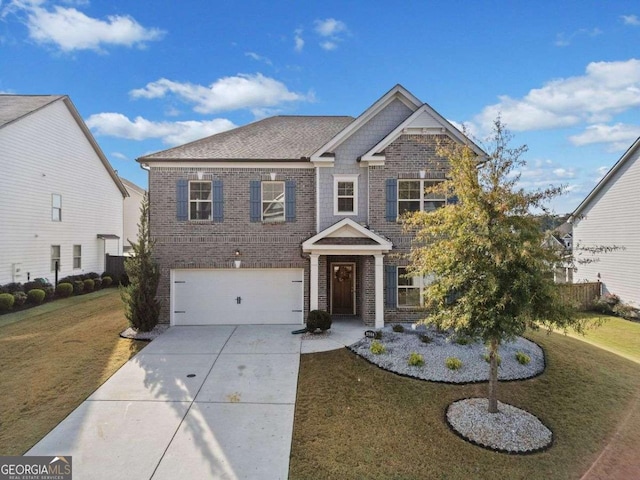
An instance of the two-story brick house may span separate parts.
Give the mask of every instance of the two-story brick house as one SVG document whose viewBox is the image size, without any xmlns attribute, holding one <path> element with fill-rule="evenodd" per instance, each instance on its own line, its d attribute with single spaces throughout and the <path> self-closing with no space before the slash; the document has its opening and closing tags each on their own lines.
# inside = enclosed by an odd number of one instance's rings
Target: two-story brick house
<svg viewBox="0 0 640 480">
<path fill-rule="evenodd" d="M 159 295 L 163 305 L 161 321 L 179 325 L 261 323 L 302 324 L 309 310 L 324 309 L 335 315 L 355 315 L 369 325 L 382 326 L 385 322 L 408 321 L 420 318 L 422 278 L 405 278 L 406 259 L 401 255 L 410 251 L 411 236 L 403 232 L 398 217 L 406 211 L 434 209 L 446 205 L 447 199 L 425 193 L 425 189 L 446 177 L 447 161 L 436 155 L 437 141 L 467 142 L 481 156 L 483 152 L 439 114 L 398 84 L 358 117 L 277 116 L 137 159 L 149 172 L 152 234 L 155 240 L 155 254 L 161 268 Z"/>
</svg>

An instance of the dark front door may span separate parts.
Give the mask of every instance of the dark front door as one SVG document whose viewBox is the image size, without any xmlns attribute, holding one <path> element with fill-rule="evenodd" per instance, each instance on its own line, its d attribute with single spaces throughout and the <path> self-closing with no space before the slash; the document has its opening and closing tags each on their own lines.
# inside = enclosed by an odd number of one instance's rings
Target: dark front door
<svg viewBox="0 0 640 480">
<path fill-rule="evenodd" d="M 355 288 L 355 263 L 333 263 L 331 266 L 332 277 L 331 275 L 331 313 L 336 314 L 342 314 L 351 315 L 355 314 L 354 308 L 355 304 L 354 300 Z"/>
</svg>

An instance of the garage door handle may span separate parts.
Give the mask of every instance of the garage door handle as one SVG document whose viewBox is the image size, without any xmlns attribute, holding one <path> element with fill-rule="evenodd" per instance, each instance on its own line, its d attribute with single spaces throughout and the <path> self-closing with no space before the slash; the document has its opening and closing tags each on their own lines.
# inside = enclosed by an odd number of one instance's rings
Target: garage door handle
<svg viewBox="0 0 640 480">
<path fill-rule="evenodd" d="M 236 299 L 236 302 L 238 305 L 241 304 L 242 299 L 241 298 L 239 295 Z"/>
</svg>

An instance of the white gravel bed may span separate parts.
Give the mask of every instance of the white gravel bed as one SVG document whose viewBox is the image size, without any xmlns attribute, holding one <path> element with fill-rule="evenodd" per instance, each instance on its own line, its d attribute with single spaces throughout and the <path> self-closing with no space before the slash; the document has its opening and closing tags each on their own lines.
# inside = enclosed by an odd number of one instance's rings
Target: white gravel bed
<svg viewBox="0 0 640 480">
<path fill-rule="evenodd" d="M 130 327 L 120 333 L 120 337 L 125 338 L 136 340 L 149 341 L 153 340 L 163 333 L 169 328 L 169 324 L 158 324 L 149 332 L 140 332 L 135 329 Z"/>
<path fill-rule="evenodd" d="M 523 410 L 510 405 L 498 402 L 498 413 L 492 414 L 488 412 L 488 398 L 472 398 L 454 402 L 448 408 L 446 416 L 447 421 L 452 429 L 464 438 L 478 445 L 495 450 L 513 453 L 532 453 L 548 447 L 553 439 L 553 434 L 537 417 Z"/>
<path fill-rule="evenodd" d="M 403 375 L 425 380 L 449 383 L 467 383 L 489 381 L 489 363 L 482 357 L 489 352 L 482 342 L 475 342 L 464 345 L 456 344 L 452 332 L 437 332 L 434 327 L 420 325 L 414 328 L 410 325 L 404 325 L 406 330 L 402 333 L 393 332 L 391 325 L 381 329 L 382 337 L 379 341 L 385 346 L 387 352 L 380 354 L 373 354 L 370 349 L 373 338 L 364 338 L 349 347 L 353 352 L 384 369 Z M 517 380 L 531 378 L 543 372 L 545 367 L 544 354 L 540 346 L 519 336 L 513 341 L 502 343 L 499 348 L 501 363 L 498 369 L 499 380 Z M 424 366 L 408 366 L 408 358 L 413 351 L 424 357 Z M 445 366 L 445 360 L 449 357 L 455 357 L 462 361 L 462 367 L 457 370 L 451 370 Z M 516 352 L 523 352 L 531 358 L 529 364 L 521 365 L 515 358 Z M 420 339 L 420 334 L 426 334 L 432 339 L 431 343 L 423 343 Z"/>
</svg>

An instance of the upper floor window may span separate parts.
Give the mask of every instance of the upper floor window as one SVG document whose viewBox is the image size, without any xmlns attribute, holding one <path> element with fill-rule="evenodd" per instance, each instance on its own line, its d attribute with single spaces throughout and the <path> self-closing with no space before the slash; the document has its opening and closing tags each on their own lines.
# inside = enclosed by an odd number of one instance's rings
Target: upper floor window
<svg viewBox="0 0 640 480">
<path fill-rule="evenodd" d="M 189 181 L 189 220 L 211 220 L 212 204 L 212 185 L 210 181 Z"/>
<path fill-rule="evenodd" d="M 446 195 L 433 193 L 428 190 L 443 180 L 398 180 L 398 217 L 407 212 L 424 211 L 429 212 L 446 205 Z"/>
<path fill-rule="evenodd" d="M 52 222 L 53 221 L 61 221 L 61 195 L 57 194 L 52 194 L 51 215 Z"/>
<path fill-rule="evenodd" d="M 285 222 L 285 182 L 279 181 L 264 181 L 261 183 L 262 191 L 261 195 L 262 213 L 262 221 L 266 223 Z"/>
<path fill-rule="evenodd" d="M 51 271 L 54 272 L 56 271 L 56 263 L 57 265 L 59 270 L 61 266 L 60 261 L 60 245 L 52 245 L 51 248 Z"/>
<path fill-rule="evenodd" d="M 357 175 L 334 175 L 334 215 L 357 215 Z"/>
</svg>

